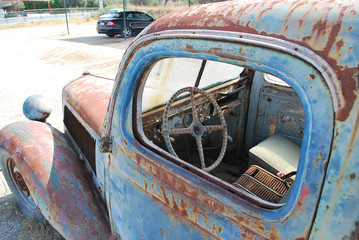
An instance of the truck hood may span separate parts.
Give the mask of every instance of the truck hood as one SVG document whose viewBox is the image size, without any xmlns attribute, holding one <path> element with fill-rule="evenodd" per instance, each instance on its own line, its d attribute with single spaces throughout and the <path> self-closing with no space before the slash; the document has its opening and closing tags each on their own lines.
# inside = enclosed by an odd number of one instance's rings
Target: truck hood
<svg viewBox="0 0 359 240">
<path fill-rule="evenodd" d="M 99 136 L 101 136 L 103 125 L 107 110 L 113 87 L 114 83 L 114 80 L 89 74 L 86 74 L 71 82 L 63 88 L 63 102 L 64 106 L 68 107 L 71 111 L 75 111 L 75 116 L 79 116 L 81 118 L 80 122 L 84 122 Z"/>
</svg>

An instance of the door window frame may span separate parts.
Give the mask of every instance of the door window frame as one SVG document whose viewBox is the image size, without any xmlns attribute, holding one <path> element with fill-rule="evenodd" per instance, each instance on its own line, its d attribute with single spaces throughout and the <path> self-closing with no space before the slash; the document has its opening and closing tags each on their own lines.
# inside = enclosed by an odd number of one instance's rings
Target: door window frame
<svg viewBox="0 0 359 240">
<path fill-rule="evenodd" d="M 305 112 L 305 126 L 300 161 L 297 174 L 292 193 L 287 203 L 280 208 L 271 204 L 266 204 L 251 196 L 239 194 L 239 202 L 248 201 L 265 207 L 258 207 L 255 211 L 246 204 L 227 203 L 240 211 L 271 221 L 283 219 L 296 210 L 305 213 L 308 209 L 313 215 L 318 200 L 325 175 L 325 167 L 329 158 L 331 141 L 333 137 L 334 113 L 335 106 L 340 105 L 333 93 L 337 89 L 330 71 L 324 71 L 324 67 L 331 69 L 327 64 L 323 65 L 323 59 L 303 47 L 286 42 L 277 42 L 272 39 L 247 35 L 232 34 L 220 37 L 210 31 L 207 33 L 201 32 L 202 36 L 198 37 L 192 33 L 166 33 L 162 35 L 147 35 L 140 41 L 135 42 L 125 56 L 116 81 L 117 85 L 113 94 L 122 98 L 113 97 L 110 121 L 112 129 L 118 129 L 127 142 L 134 142 L 133 148 L 145 152 L 158 162 L 168 161 L 175 163 L 170 166 L 178 173 L 185 172 L 190 181 L 199 175 L 204 182 L 208 181 L 208 188 L 214 190 L 229 185 L 220 181 L 211 181 L 211 176 L 197 169 L 193 169 L 184 162 L 148 142 L 142 130 L 141 111 L 141 94 L 136 95 L 143 90 L 143 82 L 154 62 L 165 57 L 191 57 L 224 62 L 250 68 L 275 75 L 288 82 L 301 98 Z M 215 46 L 222 48 L 221 52 L 212 51 Z M 223 198 L 228 198 L 225 194 L 218 192 Z M 229 57 L 224 60 L 224 52 Z M 313 76 L 319 80 L 313 82 Z M 278 208 L 270 211 L 266 208 Z M 295 79 L 302 76 L 300 81 Z M 295 61 L 288 64 L 288 60 Z M 243 54 L 238 58 L 238 53 Z M 112 131 L 107 129 L 108 134 Z M 298 68 L 293 68 L 294 64 Z"/>
</svg>

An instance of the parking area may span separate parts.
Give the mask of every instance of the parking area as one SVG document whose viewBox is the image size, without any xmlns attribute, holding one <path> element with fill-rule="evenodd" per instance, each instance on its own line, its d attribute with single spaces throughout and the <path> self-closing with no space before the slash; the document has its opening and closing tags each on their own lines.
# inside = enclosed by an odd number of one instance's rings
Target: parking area
<svg viewBox="0 0 359 240">
<path fill-rule="evenodd" d="M 79 76 L 86 70 L 92 73 L 115 78 L 120 61 L 126 48 L 133 38 L 126 40 L 122 38 L 109 38 L 105 35 L 98 35 L 95 29 L 96 22 L 82 20 L 75 24 L 70 22 L 69 29 L 71 34 L 67 36 L 67 29 L 64 23 L 34 26 L 19 28 L 0 29 L 0 77 L 1 81 L 0 96 L 0 128 L 12 122 L 26 119 L 22 113 L 22 104 L 27 97 L 34 94 L 41 94 L 45 96 L 52 107 L 52 113 L 48 120 L 50 124 L 62 131 L 63 129 L 62 123 L 61 94 L 63 85 Z M 42 239 L 35 235 L 31 235 L 34 229 L 26 229 L 25 219 L 17 212 L 9 191 L 4 181 L 0 170 L 0 239 L 18 239 L 20 235 L 26 239 Z M 51 239 L 51 235 L 47 234 L 47 239 Z M 38 231 L 48 231 L 42 228 Z"/>
<path fill-rule="evenodd" d="M 29 23 L 39 21 L 51 21 L 61 19 L 65 19 L 66 15 L 63 13 L 56 14 L 44 13 L 37 14 L 31 13 L 24 15 L 23 11 L 20 15 L 12 17 L 5 18 L 0 16 L 0 25 L 9 25 L 25 23 Z M 94 16 L 98 13 L 92 12 L 82 12 L 78 13 L 71 13 L 67 14 L 68 19 L 73 18 L 91 18 L 89 17 Z M 19 13 L 15 12 L 13 12 L 17 15 Z"/>
</svg>

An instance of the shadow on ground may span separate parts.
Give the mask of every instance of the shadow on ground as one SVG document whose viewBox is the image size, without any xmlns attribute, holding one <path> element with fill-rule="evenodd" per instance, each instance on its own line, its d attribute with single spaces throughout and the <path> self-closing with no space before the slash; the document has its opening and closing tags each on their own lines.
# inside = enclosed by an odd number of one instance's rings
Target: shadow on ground
<svg viewBox="0 0 359 240">
<path fill-rule="evenodd" d="M 134 38 L 134 37 L 129 38 L 125 40 L 125 39 L 119 36 L 116 36 L 112 38 L 108 37 L 105 35 L 101 35 L 97 36 L 93 36 L 77 37 L 60 39 L 64 41 L 79 43 L 91 45 L 100 46 L 110 47 L 119 49 L 123 49 L 125 50 L 129 44 Z"/>
</svg>

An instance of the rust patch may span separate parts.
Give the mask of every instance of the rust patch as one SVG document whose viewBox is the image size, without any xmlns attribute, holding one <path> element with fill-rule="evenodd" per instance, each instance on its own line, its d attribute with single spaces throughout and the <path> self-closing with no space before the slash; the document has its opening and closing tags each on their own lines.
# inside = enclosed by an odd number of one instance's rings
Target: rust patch
<svg viewBox="0 0 359 240">
<path fill-rule="evenodd" d="M 162 202 L 163 211 L 168 212 L 172 215 L 179 214 L 184 218 L 175 217 L 179 221 L 191 221 L 194 228 L 197 228 L 209 233 L 216 239 L 220 239 L 220 236 L 223 231 L 223 227 L 212 222 L 211 215 L 215 213 L 220 214 L 230 219 L 237 225 L 241 232 L 245 232 L 245 236 L 264 239 L 276 239 L 277 234 L 275 230 L 271 229 L 267 230 L 267 228 L 260 224 L 258 220 L 256 224 L 250 218 L 220 202 L 214 201 L 210 194 L 206 192 L 199 191 L 188 182 L 179 176 L 167 171 L 157 162 L 153 162 L 151 158 L 147 158 L 137 153 L 133 164 L 137 169 L 132 169 L 136 172 L 150 171 L 147 175 L 155 176 L 154 180 L 149 178 L 143 181 L 141 185 L 134 179 L 129 178 L 127 179 L 145 191 L 156 201 Z M 140 162 L 137 158 L 141 158 Z M 149 188 L 150 184 L 153 187 Z M 271 234 L 272 238 L 269 237 Z"/>
<path fill-rule="evenodd" d="M 121 238 L 120 234 L 116 232 L 114 232 L 110 238 L 110 240 L 120 240 Z"/>
<path fill-rule="evenodd" d="M 94 76 L 89 74 L 90 75 L 84 75 L 80 78 L 70 83 L 64 88 L 63 93 L 64 97 L 69 105 L 73 108 L 86 123 L 101 137 L 102 129 L 103 125 L 109 103 L 110 98 L 112 91 L 114 81 Z"/>
<path fill-rule="evenodd" d="M 346 66 L 343 70 L 341 66 L 338 66 L 335 62 L 337 61 L 330 59 L 326 59 L 333 68 L 338 76 L 340 80 L 342 86 L 344 99 L 345 99 L 345 104 L 336 114 L 336 119 L 340 121 L 345 121 L 349 116 L 352 108 L 357 97 L 355 93 L 356 90 L 357 92 L 357 81 L 359 82 L 356 78 L 358 78 L 359 65 L 355 68 L 350 68 Z"/>
<path fill-rule="evenodd" d="M 64 236 L 75 239 L 84 239 L 93 238 L 100 239 L 109 238 L 111 234 L 110 226 L 107 222 L 103 211 L 104 207 L 92 190 L 96 188 L 87 179 L 83 164 L 78 158 L 78 154 L 73 148 L 70 142 L 64 134 L 46 124 L 33 121 L 26 121 L 12 124 L 3 128 L 0 134 L 0 144 L 5 147 L 13 158 L 27 185 L 35 201 L 48 221 Z"/>
<path fill-rule="evenodd" d="M 247 59 L 243 57 L 241 57 L 236 54 L 225 52 L 221 51 L 223 50 L 219 48 L 212 48 L 214 49 L 210 49 L 210 52 L 218 57 L 223 58 L 230 58 L 245 62 L 247 61 Z M 194 53 L 205 53 L 208 51 L 201 51 L 194 49 L 192 45 L 187 44 L 186 47 L 186 51 Z"/>
<path fill-rule="evenodd" d="M 357 117 L 355 123 L 354 127 L 353 125 L 353 130 L 350 140 L 348 148 L 348 151 L 346 156 L 347 160 L 350 156 L 354 147 L 355 147 L 355 141 L 357 137 L 358 133 L 359 125 L 359 113 L 357 113 Z"/>
<path fill-rule="evenodd" d="M 343 39 L 339 40 L 341 41 L 336 42 L 336 51 L 339 52 L 343 46 L 344 44 Z"/>
<path fill-rule="evenodd" d="M 166 194 L 166 191 L 164 186 L 162 184 L 160 187 L 162 194 L 162 196 L 166 204 L 169 205 L 169 201 L 170 202 Z"/>
<path fill-rule="evenodd" d="M 254 224 L 255 228 L 262 232 L 265 231 L 265 227 L 260 221 L 256 220 L 254 220 Z"/>
<path fill-rule="evenodd" d="M 166 235 L 165 231 L 161 228 L 162 229 L 160 229 L 163 237 L 167 236 Z"/>
<path fill-rule="evenodd" d="M 310 187 L 305 184 L 304 183 L 300 194 L 298 203 L 297 204 L 299 208 L 300 208 L 302 212 L 305 212 L 305 208 L 304 210 L 302 207 L 306 201 L 307 198 L 310 193 Z"/>
<path fill-rule="evenodd" d="M 270 233 L 269 236 L 271 237 L 268 237 L 272 240 L 280 239 L 280 236 L 277 229 L 273 229 Z"/>
<path fill-rule="evenodd" d="M 322 160 L 324 156 L 324 155 L 321 151 L 317 157 L 316 155 L 314 162 L 313 160 L 313 164 L 319 163 L 323 161 Z"/>
<path fill-rule="evenodd" d="M 186 51 L 193 51 L 194 49 L 192 45 L 188 44 L 186 46 Z"/>
<path fill-rule="evenodd" d="M 357 240 L 359 239 L 359 222 L 356 222 L 355 225 L 355 230 L 351 233 L 350 238 L 350 239 Z"/>
<path fill-rule="evenodd" d="M 178 212 L 180 212 L 179 206 L 178 205 L 173 195 L 172 194 L 172 198 L 173 208 Z"/>
<path fill-rule="evenodd" d="M 267 134 L 271 135 L 275 134 L 275 132 L 277 124 L 278 117 L 275 115 L 271 115 L 269 113 L 266 117 L 266 126 L 269 131 L 269 133 Z"/>
<path fill-rule="evenodd" d="M 181 200 L 181 210 L 180 211 L 181 215 L 187 217 L 188 215 L 187 211 L 187 207 L 186 203 L 182 198 Z"/>
<path fill-rule="evenodd" d="M 148 183 L 145 179 L 144 182 L 145 190 L 148 191 Z"/>
<path fill-rule="evenodd" d="M 356 174 L 355 173 L 351 173 L 353 174 L 350 174 L 350 180 L 354 180 L 356 178 Z"/>
<path fill-rule="evenodd" d="M 187 9 L 167 15 L 159 19 L 148 28 L 147 34 L 152 33 L 156 33 L 167 30 L 216 30 L 232 32 L 255 34 L 277 38 L 298 44 L 312 50 L 324 59 L 333 69 L 341 82 L 343 96 L 346 106 L 342 106 L 336 117 L 340 121 L 345 121 L 349 115 L 356 98 L 355 91 L 357 91 L 357 80 L 354 75 L 358 70 L 358 68 L 352 68 L 346 65 L 340 65 L 336 58 L 337 54 L 332 55 L 333 50 L 339 52 L 345 44 L 345 38 L 341 35 L 343 24 L 343 20 L 344 16 L 352 16 L 357 14 L 350 9 L 353 9 L 353 4 L 349 2 L 345 3 L 346 4 L 333 2 L 328 4 L 318 0 L 304 3 L 296 1 L 288 3 L 286 7 L 283 11 L 287 11 L 285 21 L 278 20 L 278 24 L 282 24 L 282 30 L 275 32 L 267 32 L 257 27 L 265 24 L 262 20 L 266 17 L 271 17 L 272 11 L 268 10 L 281 7 L 282 1 L 274 1 L 258 3 L 249 1 L 237 2 L 222 2 L 211 5 L 202 5 Z M 287 33 L 291 31 L 292 27 L 297 27 L 297 37 L 292 37 Z M 304 31 L 308 26 L 312 26 L 311 33 L 307 35 L 303 35 L 308 31 Z M 187 46 L 187 50 L 193 51 L 193 46 Z M 223 52 L 216 52 L 217 56 L 222 57 Z M 353 27 L 349 25 L 348 29 L 351 30 Z M 288 28 L 289 23 L 291 27 Z"/>
</svg>

